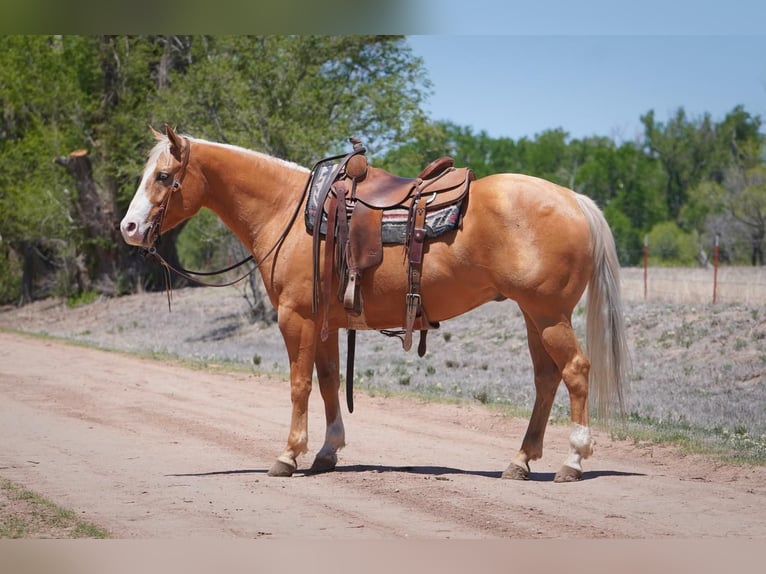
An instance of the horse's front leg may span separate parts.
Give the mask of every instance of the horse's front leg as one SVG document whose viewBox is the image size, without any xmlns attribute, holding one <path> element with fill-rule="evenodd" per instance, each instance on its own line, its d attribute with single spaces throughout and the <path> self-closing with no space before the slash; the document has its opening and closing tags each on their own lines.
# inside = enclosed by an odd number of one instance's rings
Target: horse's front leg
<svg viewBox="0 0 766 574">
<path fill-rule="evenodd" d="M 288 309 L 279 309 L 279 325 L 287 350 L 290 363 L 290 377 L 292 412 L 290 429 L 285 449 L 278 457 L 268 472 L 268 476 L 290 477 L 297 468 L 297 457 L 308 450 L 308 408 L 317 343 L 315 323 L 311 318 L 307 319 Z"/>
<path fill-rule="evenodd" d="M 341 412 L 339 397 L 340 378 L 339 373 L 339 360 L 338 331 L 332 331 L 326 341 L 318 343 L 316 358 L 317 375 L 325 409 L 326 427 L 325 442 L 316 456 L 311 468 L 312 472 L 324 472 L 334 470 L 337 463 L 337 451 L 345 445 L 345 432 Z"/>
</svg>

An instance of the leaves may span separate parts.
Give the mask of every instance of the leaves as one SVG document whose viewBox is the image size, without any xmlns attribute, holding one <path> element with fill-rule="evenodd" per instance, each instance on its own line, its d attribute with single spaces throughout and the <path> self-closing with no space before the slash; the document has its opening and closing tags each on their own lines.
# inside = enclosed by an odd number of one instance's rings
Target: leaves
<svg viewBox="0 0 766 574">
<path fill-rule="evenodd" d="M 17 285 L 23 253 L 46 252 L 66 276 L 55 283 L 77 290 L 66 267 L 78 266 L 97 238 L 89 237 L 76 205 L 77 185 L 65 170 L 53 167 L 52 158 L 87 148 L 105 211 L 114 212 L 115 226 L 132 198 L 146 153 L 153 143 L 146 128 L 167 122 L 186 134 L 252 148 L 308 166 L 324 156 L 348 150 L 348 136 L 362 137 L 373 163 L 402 175 L 414 176 L 434 158 L 450 154 L 458 165 L 472 166 L 477 176 L 500 172 L 520 172 L 546 178 L 590 195 L 605 209 L 616 234 L 622 263 L 637 262 L 641 238 L 660 222 L 671 221 L 702 243 L 723 230 L 752 244 L 754 261 L 764 238 L 763 142 L 760 119 L 737 106 L 719 122 L 707 114 L 691 119 L 681 107 L 666 122 L 659 121 L 651 110 L 641 118 L 646 134 L 638 141 L 618 143 L 604 136 L 572 141 L 562 129 L 547 130 L 530 139 L 494 138 L 465 126 L 429 120 L 421 106 L 432 89 L 422 64 L 401 36 L 39 36 L 0 36 L 0 224 L 0 285 Z M 121 277 L 110 277 L 126 286 L 149 285 L 146 271 L 122 243 L 113 250 Z M 205 234 L 194 236 L 193 225 L 183 251 L 190 258 L 210 259 L 214 244 L 195 245 Z M 220 253 L 228 253 L 235 239 L 224 233 Z M 727 244 L 725 255 L 743 260 L 747 257 Z M 12 289 L 3 288 L 2 301 L 16 297 Z M 97 273 L 91 265 L 81 273 Z M 172 236 L 165 247 L 174 250 Z"/>
<path fill-rule="evenodd" d="M 82 232 L 86 225 L 77 219 L 75 183 L 64 170 L 53 168 L 52 159 L 83 147 L 89 151 L 99 192 L 117 224 L 132 197 L 147 152 L 153 143 L 146 126 L 159 126 L 166 122 L 191 135 L 252 148 L 307 165 L 345 146 L 350 135 L 362 136 L 372 155 L 413 138 L 413 126 L 425 120 L 419 106 L 428 89 L 421 61 L 413 56 L 402 37 L 380 36 L 8 36 L 0 37 L 0 97 L 4 107 L 0 122 L 0 255 L 17 258 L 29 241 L 50 240 L 66 246 L 66 257 L 76 259 L 95 240 Z M 132 274 L 133 278 L 111 278 L 128 286 L 146 282 L 135 277 L 146 273 L 124 245 L 114 251 L 121 261 L 113 267 Z M 0 267 L 0 283 L 6 273 L 18 273 L 19 264 Z M 188 253 L 207 252 L 190 247 Z M 164 247 L 173 248 L 172 236 Z"/>
<path fill-rule="evenodd" d="M 168 89 L 158 92 L 158 110 L 167 120 L 198 136 L 257 149 L 271 155 L 309 165 L 328 154 L 344 150 L 349 136 L 359 135 L 373 154 L 409 137 L 413 123 L 422 115 L 419 106 L 426 86 L 422 79 L 422 63 L 411 55 L 402 38 L 367 36 L 332 37 L 297 36 L 195 38 L 190 48 L 191 65 L 188 70 L 171 74 Z"/>
</svg>

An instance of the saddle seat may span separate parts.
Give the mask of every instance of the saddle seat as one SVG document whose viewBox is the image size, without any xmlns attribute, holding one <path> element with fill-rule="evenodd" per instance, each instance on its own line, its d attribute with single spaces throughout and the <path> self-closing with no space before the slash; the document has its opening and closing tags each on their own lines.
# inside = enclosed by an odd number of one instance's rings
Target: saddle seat
<svg viewBox="0 0 766 574">
<path fill-rule="evenodd" d="M 411 196 L 415 187 L 425 180 L 433 179 L 453 167 L 454 162 L 452 158 L 446 156 L 435 160 L 425 168 L 417 178 L 407 178 L 394 175 L 382 169 L 368 166 L 366 176 L 357 184 L 356 199 L 369 207 L 380 209 L 385 209 L 400 206 Z M 452 176 L 440 183 L 437 192 L 444 192 L 457 187 L 465 181 L 464 168 L 461 170 L 453 170 Z M 453 198 L 444 197 L 439 203 L 452 202 Z"/>
<path fill-rule="evenodd" d="M 359 282 L 363 271 L 381 263 L 383 254 L 382 225 L 384 212 L 393 209 L 404 210 L 409 214 L 406 237 L 407 251 L 410 273 L 409 294 L 419 292 L 419 274 L 426 234 L 425 214 L 462 201 L 466 195 L 472 174 L 468 168 L 454 168 L 452 159 L 448 157 L 440 158 L 431 164 L 416 178 L 405 178 L 390 174 L 384 170 L 367 165 L 365 156 L 355 156 L 357 162 L 348 164 L 346 172 L 349 179 L 337 181 L 333 187 L 330 203 L 337 210 L 338 202 L 346 206 L 348 219 L 338 216 L 339 236 L 347 240 L 344 280 L 345 284 L 343 300 L 347 312 L 358 317 L 362 312 L 361 292 Z M 410 337 L 412 318 L 405 319 L 406 340 Z M 424 315 L 417 295 L 416 316 Z M 417 285 L 413 286 L 413 270 L 418 272 Z M 404 347 L 409 349 L 409 340 Z"/>
</svg>

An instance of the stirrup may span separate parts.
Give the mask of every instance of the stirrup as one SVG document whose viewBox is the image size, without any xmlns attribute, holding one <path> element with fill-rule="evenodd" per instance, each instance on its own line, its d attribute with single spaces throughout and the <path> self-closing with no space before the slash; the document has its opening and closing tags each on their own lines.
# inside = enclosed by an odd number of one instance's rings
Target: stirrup
<svg viewBox="0 0 766 574">
<path fill-rule="evenodd" d="M 406 296 L 406 311 L 404 328 L 405 330 L 403 341 L 403 347 L 405 351 L 409 351 L 412 345 L 412 336 L 415 320 L 421 305 L 421 298 L 420 294 L 414 293 L 408 293 Z"/>
<path fill-rule="evenodd" d="M 361 286 L 359 282 L 361 275 L 357 272 L 351 271 L 348 276 L 348 282 L 344 293 L 343 300 L 344 307 L 347 312 L 356 316 L 361 315 L 362 307 L 360 290 Z"/>
</svg>

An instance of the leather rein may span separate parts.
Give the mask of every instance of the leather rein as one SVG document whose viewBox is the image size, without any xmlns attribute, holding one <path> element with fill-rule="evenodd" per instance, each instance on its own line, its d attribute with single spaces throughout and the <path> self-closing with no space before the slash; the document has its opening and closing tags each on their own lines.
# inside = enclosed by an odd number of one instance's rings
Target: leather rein
<svg viewBox="0 0 766 574">
<path fill-rule="evenodd" d="M 171 197 L 177 191 L 181 189 L 189 161 L 191 143 L 188 138 L 183 137 L 186 143 L 185 150 L 181 158 L 181 167 L 173 182 L 169 191 L 165 196 L 160 206 L 159 213 L 150 231 L 153 235 L 152 246 L 143 250 L 145 258 L 150 259 L 160 264 L 164 270 L 165 286 L 168 299 L 168 307 L 170 311 L 172 295 L 172 283 L 170 278 L 171 272 L 199 285 L 209 287 L 227 287 L 238 283 L 253 274 L 277 249 L 283 242 L 293 225 L 299 213 L 308 189 L 313 173 L 313 169 L 310 175 L 301 197 L 285 227 L 276 241 L 263 258 L 256 262 L 250 270 L 236 279 L 223 283 L 211 283 L 198 279 L 198 277 L 207 277 L 224 274 L 255 260 L 252 254 L 239 262 L 222 269 L 208 272 L 194 271 L 174 266 L 161 256 L 155 247 L 160 239 L 160 233 Z"/>
<path fill-rule="evenodd" d="M 181 158 L 181 167 L 160 206 L 160 211 L 150 231 L 153 235 L 152 246 L 143 250 L 145 258 L 150 259 L 160 264 L 163 268 L 169 311 L 171 307 L 172 291 L 171 272 L 202 286 L 211 287 L 226 287 L 236 284 L 253 274 L 281 245 L 297 219 L 307 195 L 316 170 L 320 164 L 338 159 L 344 158 L 343 164 L 356 152 L 341 154 L 323 159 L 315 163 L 310 172 L 300 198 L 291 216 L 274 244 L 262 258 L 246 273 L 234 280 L 223 283 L 211 283 L 200 280 L 196 277 L 208 277 L 222 274 L 235 269 L 255 260 L 252 254 L 239 262 L 220 270 L 208 272 L 193 271 L 172 265 L 160 255 L 156 248 L 169 203 L 173 193 L 181 189 L 188 165 L 191 145 L 188 137 L 183 137 L 186 143 L 185 150 Z"/>
</svg>

